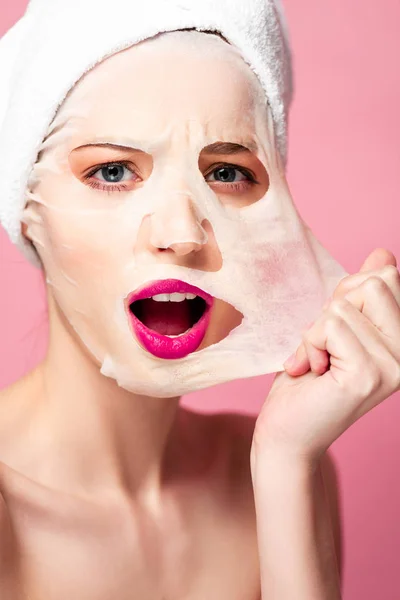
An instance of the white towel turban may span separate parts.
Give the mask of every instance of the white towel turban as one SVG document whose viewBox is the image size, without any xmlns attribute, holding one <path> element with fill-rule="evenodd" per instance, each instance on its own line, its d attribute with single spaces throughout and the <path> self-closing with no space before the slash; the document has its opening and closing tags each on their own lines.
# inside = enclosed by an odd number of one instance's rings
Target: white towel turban
<svg viewBox="0 0 400 600">
<path fill-rule="evenodd" d="M 284 162 L 286 158 L 287 115 L 292 95 L 292 75 L 287 30 L 279 0 L 144 0 L 115 0 L 111 3 L 100 0 L 31 0 L 25 14 L 0 41 L 0 221 L 12 241 L 19 246 L 31 261 L 38 265 L 36 253 L 30 243 L 21 235 L 20 217 L 26 201 L 26 188 L 30 172 L 37 158 L 38 150 L 59 107 L 70 90 L 83 74 L 108 56 L 162 32 L 194 28 L 201 31 L 216 31 L 237 48 L 258 77 L 265 91 L 272 111 L 278 147 Z"/>
</svg>

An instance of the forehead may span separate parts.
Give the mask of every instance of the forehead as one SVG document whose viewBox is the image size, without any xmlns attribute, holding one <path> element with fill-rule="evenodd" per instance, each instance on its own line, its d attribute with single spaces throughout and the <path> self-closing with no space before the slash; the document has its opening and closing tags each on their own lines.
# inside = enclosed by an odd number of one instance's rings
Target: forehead
<svg viewBox="0 0 400 600">
<path fill-rule="evenodd" d="M 216 36 L 197 32 L 175 32 L 161 35 L 113 55 L 95 67 L 76 85 L 65 104 L 68 114 L 79 117 L 78 133 L 84 136 L 110 134 L 123 137 L 132 136 L 138 139 L 155 139 L 173 126 L 175 132 L 200 129 L 206 134 L 238 138 L 249 135 L 254 131 L 255 111 L 257 106 L 265 103 L 265 97 L 258 80 L 234 47 Z"/>
</svg>

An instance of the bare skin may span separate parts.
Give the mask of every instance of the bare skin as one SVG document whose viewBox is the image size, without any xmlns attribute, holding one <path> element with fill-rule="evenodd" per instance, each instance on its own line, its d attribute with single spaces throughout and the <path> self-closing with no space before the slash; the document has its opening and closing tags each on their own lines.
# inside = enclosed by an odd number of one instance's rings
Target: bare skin
<svg viewBox="0 0 400 600">
<path fill-rule="evenodd" d="M 350 425 L 400 388 L 400 277 L 394 255 L 378 250 L 368 258 L 359 273 L 343 280 L 317 320 L 306 333 L 293 361 L 279 374 L 257 420 L 235 415 L 202 416 L 179 408 L 179 398 L 142 397 L 126 391 L 100 373 L 99 367 L 71 328 L 52 288 L 48 290 L 50 327 L 49 350 L 45 361 L 32 373 L 0 396 L 0 595 L 3 600 L 125 599 L 204 600 L 340 600 L 340 585 L 329 508 L 335 509 L 335 493 L 326 498 L 324 456 L 327 449 Z M 43 203 L 31 224 L 33 232 L 46 234 L 49 245 L 38 246 L 46 273 L 53 264 L 53 276 L 61 266 L 67 274 L 79 274 L 90 290 L 91 264 L 120 268 L 107 262 L 109 250 L 96 229 L 91 237 L 76 234 L 74 249 L 57 262 L 66 227 L 60 212 L 48 214 Z M 152 244 L 148 229 L 142 225 L 134 251 L 164 265 L 169 261 L 206 270 L 217 269 L 219 258 L 213 238 L 200 250 L 195 243 L 174 243 L 166 250 Z M 233 309 L 216 303 L 204 344 L 213 344 L 237 325 L 239 314 Z M 58 178 L 46 189 L 46 176 L 41 180 L 44 196 L 63 201 L 63 186 Z M 193 214 L 186 210 L 181 224 L 193 231 Z M 199 122 L 208 121 L 208 103 L 199 105 Z M 227 94 L 224 85 L 220 96 L 236 100 L 241 94 Z M 221 110 L 218 126 L 223 117 L 230 123 L 229 112 Z M 214 73 L 216 83 L 222 84 L 218 69 Z M 99 329 L 109 315 L 95 322 Z M 170 108 L 179 111 L 172 96 Z M 116 109 L 97 116 L 118 114 Z M 238 81 L 228 75 L 225 83 Z M 112 165 L 116 159 L 111 155 L 107 160 Z"/>
<path fill-rule="evenodd" d="M 361 391 L 351 382 L 340 386 L 339 397 L 350 401 L 337 406 L 338 391 L 314 396 L 315 381 L 326 385 L 322 367 L 308 349 L 307 360 L 286 368 L 295 374 L 278 376 L 255 426 L 253 419 L 228 415 L 204 417 L 179 409 L 179 399 L 144 398 L 127 393 L 103 376 L 76 340 L 49 297 L 51 336 L 47 360 L 33 373 L 4 393 L 0 402 L 1 508 L 0 578 L 2 596 L 8 600 L 79 597 L 98 599 L 113 597 L 125 598 L 248 598 L 261 599 L 291 599 L 301 584 L 300 598 L 339 598 L 332 532 L 323 483 L 322 456 L 339 432 L 399 388 L 398 371 L 394 370 L 399 345 L 387 334 L 399 326 L 400 281 L 393 254 L 376 250 L 367 260 L 359 273 L 342 281 L 321 317 L 346 306 L 368 333 L 365 343 L 376 362 L 361 358 L 371 370 L 351 367 L 350 374 L 363 384 Z M 306 405 L 323 397 L 325 423 L 322 433 L 312 421 L 317 408 Z M 361 303 L 382 330 L 352 310 Z M 304 343 L 308 344 L 323 320 L 317 321 L 305 335 Z M 331 370 L 336 374 L 336 355 L 342 351 L 331 347 Z M 331 402 L 339 414 L 328 415 Z M 358 356 L 355 350 L 346 363 Z"/>
<path fill-rule="evenodd" d="M 179 398 L 140 397 L 117 386 L 114 380 L 104 377 L 63 314 L 53 286 L 48 287 L 50 335 L 47 357 L 37 369 L 0 395 L 0 596 L 2 600 L 109 600 L 113 598 L 120 600 L 260 600 L 262 571 L 266 582 L 274 554 L 275 537 L 288 547 L 298 536 L 301 542 L 309 533 L 281 536 L 288 514 L 280 521 L 268 508 L 288 498 L 280 480 L 297 482 L 299 470 L 286 465 L 276 474 L 282 452 L 276 452 L 276 463 L 263 451 L 254 493 L 250 464 L 255 418 L 228 414 L 205 416 L 179 408 Z M 213 59 L 204 66 L 204 97 L 197 108 L 198 93 L 190 104 L 190 118 L 196 108 L 199 123 L 215 121 L 215 128 L 236 122 L 230 115 L 243 114 L 243 101 L 249 94 L 248 81 L 219 68 Z M 167 250 L 152 245 L 150 232 L 143 222 L 133 251 L 160 264 L 172 263 L 211 271 L 219 269 L 220 257 L 211 230 L 208 243 L 200 249 L 194 243 L 175 243 Z M 70 276 L 77 272 L 90 283 L 93 262 L 106 266 L 110 250 L 107 244 L 89 244 L 85 236 L 76 235 L 74 252 L 64 253 L 62 267 Z M 305 518 L 317 512 L 323 526 L 314 549 L 317 556 L 330 546 L 331 527 L 324 488 L 301 481 L 289 512 L 295 514 L 297 495 L 311 501 L 304 508 Z M 240 323 L 241 316 L 234 308 L 216 300 L 203 347 L 217 342 Z M 46 271 L 63 246 L 64 219 L 40 207 L 44 234 L 50 218 L 51 245 L 37 247 Z M 122 158 L 109 148 L 105 158 L 98 159 L 99 148 L 92 148 L 83 157 L 81 149 L 71 154 L 69 165 L 74 176 L 82 179 L 79 162 L 85 160 L 85 169 L 104 161 L 111 163 Z M 169 70 L 163 94 L 143 94 L 144 115 L 150 97 L 163 97 L 163 104 L 183 118 Z M 199 166 L 206 177 L 214 163 L 230 163 L 233 157 L 203 153 Z M 114 95 L 104 94 L 105 99 L 117 97 L 117 86 L 127 80 L 111 68 L 105 81 L 106 89 L 113 89 Z M 50 191 L 42 177 L 43 197 L 62 200 L 65 189 L 58 179 Z M 105 119 L 120 114 L 119 105 L 98 114 L 99 122 L 93 122 L 93 133 L 105 128 Z M 235 162 L 256 172 L 259 166 L 250 153 L 235 154 Z M 264 557 L 259 552 L 259 532 L 268 523 L 275 527 L 262 542 Z M 244 203 L 255 200 L 250 184 L 236 199 Z M 186 211 L 179 222 L 193 232 L 192 212 Z M 154 119 L 159 112 L 148 111 L 149 127 L 164 127 Z M 286 600 L 287 596 L 263 594 L 263 600 Z M 335 489 L 331 485 L 332 510 L 336 516 Z M 265 479 L 269 481 L 270 494 L 264 503 Z M 186 81 L 180 61 L 177 80 Z M 200 72 L 188 63 L 188 75 Z M 265 193 L 269 178 L 260 176 Z M 223 193 L 224 199 L 231 201 L 234 193 Z M 124 135 L 131 119 L 123 120 Z M 166 103 L 166 89 L 171 91 L 170 103 Z M 139 106 L 138 91 L 135 87 L 134 101 Z M 259 510 L 257 516 L 255 498 L 258 494 Z M 98 92 L 91 107 L 97 108 Z M 122 266 L 112 263 L 110 272 Z M 128 101 L 128 117 L 133 104 Z M 299 522 L 307 522 L 302 513 Z M 288 561 L 279 559 L 280 567 Z"/>
<path fill-rule="evenodd" d="M 140 440 L 133 436 L 124 440 L 127 444 L 123 456 L 115 447 L 112 457 L 106 444 L 96 447 L 96 456 L 91 457 L 90 449 L 80 457 L 76 454 L 76 471 L 63 471 L 60 478 L 61 462 L 66 466 L 74 447 L 66 448 L 44 435 L 45 416 L 39 410 L 43 365 L 37 370 L 1 394 L 0 399 L 0 489 L 2 493 L 0 563 L 2 599 L 7 600 L 55 600 L 74 597 L 90 600 L 127 599 L 211 598 L 219 599 L 258 600 L 260 596 L 260 579 L 253 491 L 251 482 L 249 456 L 255 419 L 241 415 L 224 414 L 206 416 L 179 409 L 154 479 L 137 462 L 135 455 L 140 449 Z M 331 465 L 327 461 L 324 466 L 333 503 L 332 509 L 337 521 L 335 492 Z M 124 477 L 124 473 L 141 474 L 141 484 L 134 488 L 133 479 Z M 92 483 L 85 485 L 81 477 L 85 469 L 93 474 Z M 108 477 L 99 478 L 99 469 L 109 463 Z M 75 410 L 73 403 L 65 409 Z M 111 457 L 116 461 L 111 468 Z"/>
<path fill-rule="evenodd" d="M 118 387 L 113 380 L 103 377 L 58 310 L 49 294 L 50 339 L 47 359 L 32 372 L 0 394 L 0 591 L 3 600 L 61 600 L 77 597 L 87 600 L 132 599 L 179 599 L 258 600 L 261 596 L 255 508 L 250 469 L 250 452 L 255 422 L 255 417 L 229 414 L 203 415 L 180 408 L 178 399 L 162 399 L 136 396 Z M 331 474 L 328 478 L 331 499 L 336 495 Z M 331 505 L 337 523 L 336 500 Z"/>
</svg>

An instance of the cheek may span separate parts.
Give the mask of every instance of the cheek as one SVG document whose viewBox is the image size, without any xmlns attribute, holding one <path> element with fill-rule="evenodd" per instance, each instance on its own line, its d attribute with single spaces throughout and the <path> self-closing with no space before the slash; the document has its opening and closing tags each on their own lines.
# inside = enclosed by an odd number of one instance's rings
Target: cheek
<svg viewBox="0 0 400 600">
<path fill-rule="evenodd" d="M 93 195 L 69 175 L 46 173 L 36 191 L 38 202 L 31 202 L 26 214 L 26 219 L 33 243 L 38 242 L 37 249 L 46 268 L 53 267 L 69 272 L 86 274 L 94 269 L 106 269 L 115 259 L 110 249 L 117 245 L 119 250 L 122 245 L 121 234 L 118 235 L 124 220 L 121 210 L 113 210 L 114 206 L 107 195 Z"/>
<path fill-rule="evenodd" d="M 107 271 L 107 267 L 111 265 L 112 259 L 107 242 L 107 219 L 105 215 L 101 219 L 75 213 L 59 212 L 41 206 L 41 224 L 33 224 L 35 229 L 35 237 L 40 239 L 43 245 L 37 248 L 47 272 L 60 270 L 72 276 L 81 278 L 100 270 Z"/>
</svg>

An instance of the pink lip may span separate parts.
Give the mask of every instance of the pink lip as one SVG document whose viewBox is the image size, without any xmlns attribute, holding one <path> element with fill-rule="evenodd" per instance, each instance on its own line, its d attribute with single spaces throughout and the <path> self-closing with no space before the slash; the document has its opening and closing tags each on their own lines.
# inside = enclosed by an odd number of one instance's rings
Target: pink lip
<svg viewBox="0 0 400 600">
<path fill-rule="evenodd" d="M 204 337 L 209 324 L 211 311 L 214 301 L 213 297 L 202 290 L 185 282 L 173 279 L 163 280 L 153 282 L 145 287 L 128 295 L 127 300 L 127 311 L 129 315 L 133 330 L 138 340 L 147 351 L 156 357 L 169 360 L 182 358 L 197 350 L 201 343 Z M 158 333 L 145 326 L 131 311 L 128 307 L 135 301 L 148 298 L 160 294 L 170 294 L 173 293 L 192 293 L 203 298 L 207 306 L 205 312 L 197 323 L 186 333 L 176 338 L 172 338 Z"/>
</svg>

